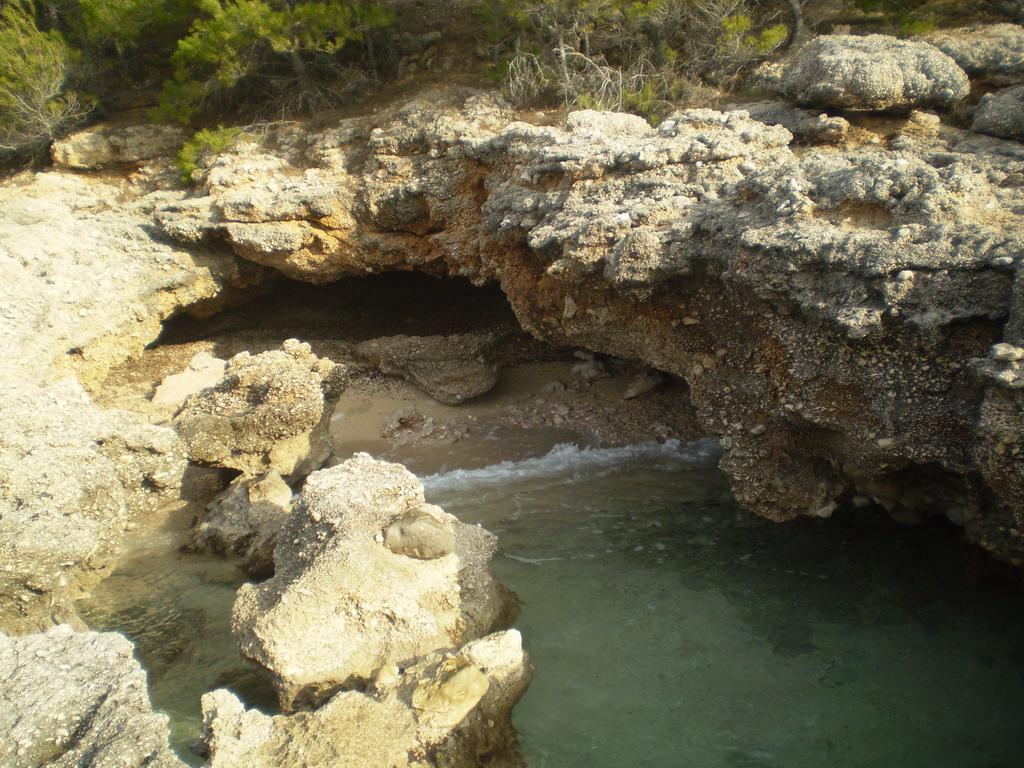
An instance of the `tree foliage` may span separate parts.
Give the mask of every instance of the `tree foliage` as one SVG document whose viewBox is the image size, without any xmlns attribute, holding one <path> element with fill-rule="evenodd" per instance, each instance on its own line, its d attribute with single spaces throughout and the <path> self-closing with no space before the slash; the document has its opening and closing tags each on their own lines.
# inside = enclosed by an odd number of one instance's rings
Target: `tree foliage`
<svg viewBox="0 0 1024 768">
<path fill-rule="evenodd" d="M 36 9 L 31 0 L 12 0 L 0 9 L 0 153 L 9 156 L 28 155 L 44 147 L 63 130 L 79 121 L 88 111 L 88 107 L 74 91 L 65 88 L 75 57 L 74 51 L 68 46 L 58 31 L 40 31 L 35 20 Z"/>
<path fill-rule="evenodd" d="M 389 24 L 392 16 L 381 7 L 342 0 L 324 0 L 317 2 L 300 2 L 293 0 L 200 0 L 201 17 L 192 24 L 189 34 L 179 41 L 172 59 L 175 75 L 164 87 L 160 109 L 163 117 L 186 122 L 208 101 L 228 96 L 242 86 L 260 84 L 262 98 L 287 91 L 295 94 L 294 107 L 298 109 L 315 105 L 329 96 L 324 74 L 339 73 L 337 55 L 349 43 L 362 40 L 368 31 Z"/>
</svg>

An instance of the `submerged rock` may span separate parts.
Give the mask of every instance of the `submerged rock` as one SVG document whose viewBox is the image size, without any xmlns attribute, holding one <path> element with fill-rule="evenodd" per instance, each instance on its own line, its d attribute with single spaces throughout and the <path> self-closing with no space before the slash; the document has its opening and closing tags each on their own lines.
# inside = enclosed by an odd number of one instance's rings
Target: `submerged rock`
<svg viewBox="0 0 1024 768">
<path fill-rule="evenodd" d="M 133 644 L 116 633 L 75 633 L 69 626 L 60 626 L 43 633 L 12 639 L 0 633 L 0 731 L 0 764 L 8 768 L 62 767 L 117 768 L 185 768 L 168 746 L 168 716 L 154 713 L 148 698 L 146 675 L 133 656 Z"/>
<path fill-rule="evenodd" d="M 431 651 L 462 643 L 509 624 L 514 616 L 514 599 L 491 575 L 488 564 L 496 549 L 495 538 L 481 527 L 463 524 L 437 507 L 425 503 L 421 483 L 402 466 L 375 460 L 361 453 L 347 462 L 309 475 L 296 506 L 280 534 L 274 554 L 274 577 L 265 582 L 240 587 L 231 618 L 243 655 L 269 670 L 285 707 L 319 699 L 346 684 L 369 679 L 386 664 L 401 664 Z M 408 531 L 410 516 L 430 521 L 430 540 L 420 536 L 413 549 L 426 548 L 431 560 L 398 554 L 385 544 L 387 532 L 395 543 L 395 524 Z M 441 553 L 454 539 L 454 552 Z"/>
<path fill-rule="evenodd" d="M 1024 85 L 987 94 L 982 98 L 970 128 L 975 131 L 1003 138 L 1024 141 Z"/>
<path fill-rule="evenodd" d="M 196 550 L 238 555 L 244 559 L 246 571 L 253 575 L 269 575 L 273 570 L 273 553 L 278 534 L 292 508 L 292 491 L 275 469 L 257 477 L 241 476 L 233 481 L 226 491 L 209 505 L 205 516 L 193 532 L 192 547 Z"/>
<path fill-rule="evenodd" d="M 468 333 L 448 336 L 397 336 L 374 339 L 360 344 L 356 347 L 356 354 L 386 374 L 399 374 L 442 404 L 456 405 L 490 391 L 498 381 L 497 339 L 489 334 Z"/>
<path fill-rule="evenodd" d="M 788 64 L 782 84 L 785 95 L 799 104 L 814 105 L 852 111 L 876 111 L 930 107 L 947 107 L 969 95 L 969 80 L 954 60 L 935 47 L 926 43 L 902 40 L 884 35 L 855 36 L 849 35 L 815 37 L 801 48 Z"/>
<path fill-rule="evenodd" d="M 210 768 L 276 768 L 285 764 L 312 768 L 397 768 L 401 766 L 475 768 L 482 765 L 523 766 L 516 752 L 510 712 L 529 684 L 531 670 L 517 631 L 509 630 L 468 643 L 461 648 L 432 653 L 401 670 L 394 666 L 377 675 L 366 692 L 350 691 L 337 693 L 315 711 L 272 717 L 246 707 L 228 690 L 218 690 L 203 697 L 204 737 Z"/>
<path fill-rule="evenodd" d="M 316 357 L 308 344 L 289 339 L 280 350 L 253 355 L 242 353 L 231 358 L 219 383 L 190 397 L 174 420 L 174 425 L 187 446 L 192 459 L 200 463 L 234 469 L 254 475 L 273 469 L 285 476 L 301 476 L 316 468 L 327 458 L 330 449 L 327 428 L 330 412 L 326 400 L 336 395 L 344 369 L 328 360 Z"/>
</svg>

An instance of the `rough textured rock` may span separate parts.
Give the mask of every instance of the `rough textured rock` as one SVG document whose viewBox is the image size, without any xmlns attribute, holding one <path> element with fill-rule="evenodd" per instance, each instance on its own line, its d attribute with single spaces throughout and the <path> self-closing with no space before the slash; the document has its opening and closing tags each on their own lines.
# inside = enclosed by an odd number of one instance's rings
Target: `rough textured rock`
<svg viewBox="0 0 1024 768">
<path fill-rule="evenodd" d="M 294 510 L 280 533 L 274 556 L 275 574 L 269 581 L 240 587 L 231 620 L 243 654 L 270 671 L 285 706 L 317 699 L 347 683 L 370 679 L 385 664 L 403 664 L 432 650 L 454 646 L 508 624 L 514 602 L 488 571 L 496 546 L 494 537 L 480 527 L 466 525 L 434 506 L 425 504 L 421 483 L 402 466 L 374 460 L 364 453 L 344 463 L 309 476 Z M 455 552 L 435 559 L 424 560 L 394 553 L 384 545 L 384 530 L 412 512 L 431 517 L 455 536 Z"/>
<path fill-rule="evenodd" d="M 656 129 L 630 116 L 572 113 L 561 126 L 521 123 L 494 97 L 454 91 L 424 96 L 393 110 L 280 141 L 278 161 L 294 180 L 329 168 L 344 190 L 335 202 L 348 217 L 337 232 L 325 217 L 315 224 L 348 244 L 342 249 L 276 255 L 277 266 L 309 281 L 391 268 L 437 270 L 500 283 L 525 329 L 542 338 L 635 360 L 685 379 L 703 427 L 724 443 L 723 465 L 744 505 L 777 521 L 804 514 L 825 515 L 854 494 L 872 496 L 895 512 L 911 504 L 918 514 L 944 514 L 964 525 L 972 539 L 1013 561 L 1024 561 L 1019 509 L 1000 490 L 1008 481 L 976 464 L 975 447 L 985 439 L 976 417 L 985 393 L 972 364 L 1000 340 L 1017 345 L 1024 331 L 1019 304 L 1024 162 L 1019 144 L 942 126 L 934 116 L 916 112 L 864 133 L 854 145 L 791 146 L 793 134 L 735 111 L 689 110 L 672 116 Z M 228 222 L 217 211 L 255 161 L 228 153 L 214 162 L 202 197 L 159 214 L 168 234 L 229 239 Z"/>
<path fill-rule="evenodd" d="M 198 550 L 238 555 L 244 558 L 246 570 L 253 575 L 270 575 L 273 570 L 273 553 L 278 533 L 292 508 L 292 491 L 275 469 L 259 477 L 241 476 L 232 481 L 228 489 L 210 504 L 203 519 L 193 531 L 192 547 Z"/>
<path fill-rule="evenodd" d="M 455 405 L 490 391 L 498 381 L 497 340 L 490 334 L 460 334 L 447 336 L 398 336 L 374 339 L 360 344 L 355 349 L 357 355 L 383 372 L 402 376 L 441 403 Z"/>
<path fill-rule="evenodd" d="M 118 633 L 76 633 L 66 624 L 44 633 L 14 639 L 0 633 L 0 729 L 0 764 L 10 768 L 83 768 L 185 768 L 169 749 L 167 716 L 153 713 L 147 694 L 146 675 L 133 656 L 133 645 Z"/>
<path fill-rule="evenodd" d="M 1024 141 L 1024 86 L 1017 86 L 986 95 L 982 98 L 970 128 L 975 131 L 1003 138 Z"/>
<path fill-rule="evenodd" d="M 129 178 L 117 185 L 73 173 L 21 174 L 0 183 L 0 336 L 4 341 L 4 361 L 0 369 L 0 475 L 0 628 L 16 633 L 75 618 L 68 600 L 110 569 L 124 527 L 175 495 L 184 465 L 184 451 L 170 430 L 146 427 L 130 414 L 99 411 L 79 385 L 62 379 L 76 375 L 86 386 L 99 382 L 113 365 L 136 353 L 158 336 L 164 319 L 182 310 L 210 311 L 232 290 L 256 282 L 263 271 L 225 252 L 203 247 L 184 250 L 152 236 L 151 211 L 183 193 L 153 191 L 145 182 Z"/>
<path fill-rule="evenodd" d="M 327 428 L 330 412 L 326 401 L 337 395 L 344 369 L 314 355 L 309 345 L 290 339 L 278 350 L 255 355 L 240 353 L 229 360 L 223 377 L 219 383 L 190 397 L 172 422 L 187 446 L 192 459 L 198 463 L 234 469 L 253 475 L 272 469 L 286 476 L 301 476 L 318 467 L 328 455 L 330 449 Z"/>
<path fill-rule="evenodd" d="M 937 31 L 922 38 L 949 55 L 970 77 L 984 80 L 994 85 L 1012 85 L 1024 82 L 1024 26 L 1006 23 Z"/>
<path fill-rule="evenodd" d="M 230 691 L 218 690 L 203 697 L 204 739 L 210 754 L 209 768 L 275 768 L 282 765 L 300 765 L 306 768 L 392 768 L 417 767 L 475 768 L 482 765 L 523 766 L 515 750 L 510 711 L 527 687 L 531 671 L 517 631 L 509 630 L 468 643 L 460 649 L 435 652 L 400 672 L 396 666 L 380 672 L 367 692 L 339 692 L 317 710 L 273 717 L 246 708 Z"/>
<path fill-rule="evenodd" d="M 884 35 L 855 36 L 849 35 L 815 37 L 801 48 L 790 61 L 783 79 L 783 93 L 797 103 L 853 111 L 902 110 L 925 107 L 947 107 L 968 95 L 970 81 L 954 60 L 933 46 L 923 42 L 902 40 Z"/>
<path fill-rule="evenodd" d="M 151 513 L 162 503 L 178 498 L 186 467 L 184 447 L 171 429 L 140 423 L 129 413 L 100 410 L 73 378 L 45 387 L 0 386 L 0 413 L 4 414 L 3 434 L 0 438 L 0 628 L 8 632 L 30 631 L 65 621 L 78 622 L 70 601 L 110 571 L 125 528 L 143 514 Z"/>
<path fill-rule="evenodd" d="M 851 125 L 844 117 L 832 116 L 813 110 L 799 108 L 780 100 L 770 100 L 731 106 L 725 111 L 744 111 L 753 119 L 769 125 L 778 125 L 789 131 L 797 143 L 812 144 L 841 144 L 845 142 L 851 130 Z"/>
<path fill-rule="evenodd" d="M 168 375 L 162 380 L 153 393 L 152 402 L 171 417 L 178 410 L 190 396 L 196 394 L 202 390 L 216 385 L 223 378 L 227 364 L 225 360 L 214 357 L 208 353 L 200 352 L 191 359 L 187 368 L 179 373 Z"/>
<path fill-rule="evenodd" d="M 136 163 L 176 153 L 186 139 L 183 129 L 173 126 L 144 124 L 128 126 L 96 126 L 73 134 L 54 143 L 51 152 L 55 164 L 78 170 L 96 169 L 115 164 Z"/>
</svg>

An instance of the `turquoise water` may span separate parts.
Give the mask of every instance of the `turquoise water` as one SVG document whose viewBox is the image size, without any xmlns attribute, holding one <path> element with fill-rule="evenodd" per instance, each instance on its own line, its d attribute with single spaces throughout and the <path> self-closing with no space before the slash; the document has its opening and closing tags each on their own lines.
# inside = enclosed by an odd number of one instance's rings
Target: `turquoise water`
<svg viewBox="0 0 1024 768">
<path fill-rule="evenodd" d="M 942 526 L 909 528 L 867 511 L 776 526 L 740 510 L 730 496 L 711 444 L 651 445 L 614 449 L 559 447 L 534 459 L 516 446 L 517 461 L 426 477 L 427 498 L 468 522 L 480 522 L 500 536 L 495 571 L 525 601 L 519 625 L 537 672 L 514 716 L 523 752 L 532 768 L 1019 768 L 1024 762 L 1024 604 L 1020 590 L 997 582 L 974 584 L 964 576 L 980 572 L 956 531 Z M 199 699 L 203 692 L 222 685 L 233 688 L 251 704 L 272 709 L 273 691 L 241 661 L 229 629 L 229 613 L 241 575 L 231 561 L 180 553 L 190 519 L 182 515 L 156 535 L 148 534 L 80 610 L 93 627 L 125 631 L 149 672 L 154 705 L 171 715 L 173 744 L 184 757 L 199 732 Z M 501 458 L 500 442 L 474 455 L 474 466 Z"/>
<path fill-rule="evenodd" d="M 525 601 L 519 625 L 536 669 L 533 684 L 514 714 L 522 749 L 531 768 L 604 768 L 686 766 L 697 768 L 943 767 L 1024 766 L 1024 607 L 1019 590 L 965 581 L 962 540 L 947 528 L 908 528 L 868 512 L 776 526 L 737 509 L 706 445 L 602 450 L 557 449 L 544 459 L 428 478 L 428 498 L 467 521 L 481 523 L 499 535 L 501 551 L 494 570 Z"/>
</svg>

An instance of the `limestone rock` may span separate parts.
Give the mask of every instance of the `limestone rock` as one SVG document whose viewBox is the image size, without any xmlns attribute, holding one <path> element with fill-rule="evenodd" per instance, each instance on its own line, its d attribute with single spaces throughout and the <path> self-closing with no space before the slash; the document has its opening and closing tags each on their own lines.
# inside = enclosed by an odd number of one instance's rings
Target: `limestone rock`
<svg viewBox="0 0 1024 768">
<path fill-rule="evenodd" d="M 786 96 L 797 103 L 853 111 L 876 111 L 930 107 L 948 107 L 969 94 L 969 79 L 953 59 L 927 43 L 903 40 L 883 35 L 856 36 L 835 35 L 817 37 L 806 44 L 793 56 L 785 73 L 783 87 Z"/>
<path fill-rule="evenodd" d="M 97 126 L 74 133 L 54 143 L 51 150 L 53 160 L 57 165 L 80 170 L 95 169 L 114 164 L 139 162 L 163 156 L 171 156 L 179 150 L 185 139 L 184 131 L 176 126 L 142 124 L 127 126 Z"/>
<path fill-rule="evenodd" d="M 425 560 L 432 560 L 454 553 L 456 544 L 454 534 L 440 521 L 428 512 L 416 510 L 404 515 L 388 526 L 384 533 L 384 544 L 394 553 Z"/>
<path fill-rule="evenodd" d="M 385 373 L 400 375 L 440 402 L 449 405 L 456 405 L 485 393 L 494 387 L 498 380 L 497 341 L 493 335 L 469 333 L 445 336 L 397 336 L 380 338 L 361 343 L 356 348 L 356 354 Z"/>
<path fill-rule="evenodd" d="M 483 635 L 509 622 L 512 605 L 507 593 L 491 576 L 488 565 L 496 547 L 494 537 L 480 527 L 466 525 L 424 501 L 422 484 L 401 465 L 377 461 L 362 453 L 347 462 L 309 475 L 296 506 L 280 534 L 274 555 L 275 575 L 269 581 L 240 587 L 233 612 L 232 625 L 244 655 L 270 671 L 285 706 L 318 699 L 347 682 L 370 679 L 374 672 L 389 662 L 401 665 L 415 657 Z M 455 552 L 432 559 L 419 559 L 392 552 L 384 543 L 384 530 L 411 513 L 428 517 L 454 536 Z"/>
<path fill-rule="evenodd" d="M 1013 140 L 1024 141 L 1024 84 L 985 95 L 982 99 L 973 120 L 971 127 L 974 131 Z"/>
<path fill-rule="evenodd" d="M 258 477 L 241 475 L 231 483 L 227 490 L 210 504 L 203 519 L 193 531 L 192 547 L 196 550 L 238 555 L 244 558 L 247 572 L 254 575 L 269 575 L 273 568 L 273 553 L 278 533 L 292 508 L 292 490 L 274 469 Z"/>
<path fill-rule="evenodd" d="M 1024 27 L 1017 24 L 1004 23 L 984 25 L 966 28 L 941 30 L 927 35 L 922 39 L 948 54 L 970 77 L 984 80 L 994 85 L 1011 85 L 1024 83 Z"/>
<path fill-rule="evenodd" d="M 125 526 L 177 497 L 187 467 L 184 447 L 170 428 L 147 425 L 126 412 L 100 410 L 76 381 L 68 379 L 48 387 L 0 387 L 0 412 L 5 415 L 3 435 L 0 439 L 0 629 L 18 633 L 43 628 L 59 622 L 78 622 L 70 602 L 110 570 Z"/>
<path fill-rule="evenodd" d="M 819 111 L 799 108 L 780 100 L 745 103 L 727 108 L 728 111 L 744 111 L 752 118 L 768 125 L 778 125 L 789 131 L 797 143 L 812 144 L 842 144 L 847 138 L 851 129 L 849 121 L 842 117 L 824 114 Z"/>
<path fill-rule="evenodd" d="M 174 425 L 187 446 L 192 460 L 205 464 L 235 469 L 254 475 L 273 468 L 285 476 L 302 476 L 321 464 L 330 451 L 326 425 L 331 413 L 325 400 L 335 395 L 343 368 L 313 354 L 308 344 L 289 339 L 279 350 L 254 355 L 240 353 L 229 360 L 223 377 L 219 383 L 190 397 L 175 418 Z"/>
<path fill-rule="evenodd" d="M 0 632 L 0 710 L 0 763 L 11 768 L 75 768 L 88 765 L 92 768 L 184 768 L 184 764 L 169 750 L 167 715 L 153 713 L 147 694 L 146 675 L 133 656 L 133 645 L 122 636 L 114 633 L 76 633 L 64 624 L 45 633 L 11 639 Z"/>
<path fill-rule="evenodd" d="M 467 644 L 460 649 L 435 652 L 398 672 L 378 676 L 368 692 L 339 692 L 317 710 L 273 717 L 248 709 L 229 691 L 219 690 L 203 696 L 204 740 L 210 755 L 209 768 L 275 768 L 281 765 L 301 765 L 305 768 L 385 768 L 416 767 L 476 768 L 482 764 L 523 765 L 515 751 L 510 712 L 530 681 L 530 667 L 518 632 L 510 629 Z"/>
<path fill-rule="evenodd" d="M 166 376 L 156 388 L 152 398 L 154 404 L 164 409 L 171 415 L 192 395 L 215 385 L 223 378 L 227 361 L 215 357 L 205 352 L 199 352 L 192 358 L 184 371 Z"/>
</svg>

